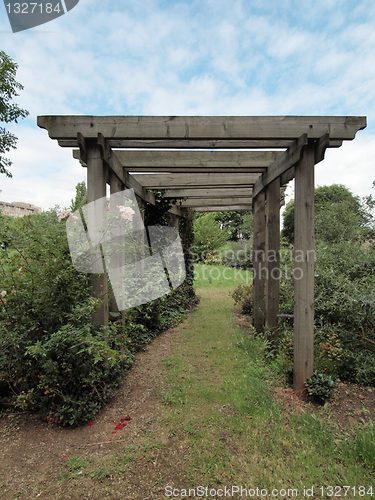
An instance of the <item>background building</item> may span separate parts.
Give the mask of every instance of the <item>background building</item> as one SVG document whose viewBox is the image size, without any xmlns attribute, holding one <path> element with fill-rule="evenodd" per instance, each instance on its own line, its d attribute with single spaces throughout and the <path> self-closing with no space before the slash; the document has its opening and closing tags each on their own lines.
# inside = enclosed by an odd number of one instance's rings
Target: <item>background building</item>
<svg viewBox="0 0 375 500">
<path fill-rule="evenodd" d="M 26 215 L 33 214 L 41 213 L 42 209 L 31 204 L 27 203 L 19 202 L 15 202 L 11 203 L 0 201 L 0 210 L 3 215 L 7 215 L 13 217 L 21 217 Z"/>
</svg>

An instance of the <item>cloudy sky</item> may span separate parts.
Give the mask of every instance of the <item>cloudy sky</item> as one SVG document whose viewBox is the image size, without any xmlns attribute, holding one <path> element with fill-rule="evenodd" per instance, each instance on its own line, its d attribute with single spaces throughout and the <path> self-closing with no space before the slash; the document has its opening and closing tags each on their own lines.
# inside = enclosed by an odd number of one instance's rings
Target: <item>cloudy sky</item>
<svg viewBox="0 0 375 500">
<path fill-rule="evenodd" d="M 328 150 L 324 161 L 316 166 L 316 185 L 345 184 L 357 195 L 375 194 L 371 187 L 375 177 L 375 127 L 375 5 L 373 0 L 217 0 L 110 0 L 80 0 L 77 6 L 66 14 L 44 25 L 15 34 L 11 31 L 4 4 L 0 5 L 0 47 L 19 64 L 17 80 L 25 86 L 16 102 L 31 113 L 28 118 L 8 128 L 18 137 L 18 149 L 7 156 L 12 160 L 12 180 L 0 175 L 0 199 L 7 201 L 25 201 L 47 209 L 56 205 L 67 207 L 74 196 L 76 183 L 85 179 L 85 170 L 72 158 L 70 149 L 63 149 L 36 125 L 37 116 L 57 114 L 124 115 L 367 115 L 368 127 L 340 148 Z"/>
</svg>

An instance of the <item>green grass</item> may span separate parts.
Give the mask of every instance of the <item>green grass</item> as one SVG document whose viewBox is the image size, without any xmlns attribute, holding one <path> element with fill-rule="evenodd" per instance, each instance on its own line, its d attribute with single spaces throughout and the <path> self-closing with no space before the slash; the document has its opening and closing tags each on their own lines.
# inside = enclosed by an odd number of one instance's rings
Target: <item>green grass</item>
<svg viewBox="0 0 375 500">
<path fill-rule="evenodd" d="M 209 288 L 212 289 L 225 289 L 232 290 L 239 284 L 245 284 L 252 283 L 252 272 L 223 266 L 221 265 L 194 264 L 195 285 L 198 290 L 202 288 L 205 289 Z"/>
<path fill-rule="evenodd" d="M 265 346 L 262 338 L 248 335 L 235 325 L 233 314 L 233 302 L 228 293 L 239 283 L 239 275 L 231 268 L 225 277 L 222 266 L 204 266 L 208 268 L 217 269 L 217 279 L 204 279 L 203 266 L 197 266 L 197 291 L 201 298 L 200 306 L 191 315 L 188 328 L 182 330 L 179 343 L 172 347 L 172 353 L 166 361 L 168 380 L 162 395 L 166 410 L 164 419 L 190 452 L 185 458 L 184 473 L 190 484 L 218 485 L 223 484 L 241 484 L 250 488 L 256 486 L 269 489 L 293 487 L 298 489 L 300 497 L 304 487 L 331 485 L 361 485 L 370 486 L 374 478 L 371 474 L 371 450 L 368 442 L 357 445 L 358 453 L 351 454 L 344 451 L 351 447 L 336 438 L 335 431 L 327 427 L 320 418 L 309 413 L 291 414 L 282 411 L 274 399 L 272 393 L 275 382 L 277 363 L 267 364 Z"/>
</svg>

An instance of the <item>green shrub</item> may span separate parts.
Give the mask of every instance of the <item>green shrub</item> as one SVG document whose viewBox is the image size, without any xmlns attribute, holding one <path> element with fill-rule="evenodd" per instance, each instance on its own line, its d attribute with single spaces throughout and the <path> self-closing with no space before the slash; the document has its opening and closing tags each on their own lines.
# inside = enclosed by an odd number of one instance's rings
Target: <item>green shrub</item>
<svg viewBox="0 0 375 500">
<path fill-rule="evenodd" d="M 235 304 L 241 304 L 241 310 L 242 314 L 251 314 L 253 309 L 253 287 L 252 283 L 245 285 L 239 284 L 235 289 L 230 295 L 234 300 Z"/>
<path fill-rule="evenodd" d="M 193 290 L 191 277 L 169 294 L 154 301 L 126 311 L 124 327 L 121 322 L 121 313 L 111 313 L 111 324 L 106 327 L 91 323 L 92 314 L 100 300 L 92 298 L 89 293 L 87 276 L 76 271 L 72 264 L 65 231 L 65 223 L 58 223 L 56 211 L 25 217 L 16 221 L 1 220 L 2 237 L 8 242 L 8 250 L 0 250 L 0 405 L 22 410 L 36 410 L 51 421 L 63 425 L 73 425 L 86 421 L 104 405 L 113 390 L 132 364 L 134 352 L 150 341 L 159 332 L 180 321 L 197 300 Z"/>
<path fill-rule="evenodd" d="M 242 240 L 236 241 L 228 241 L 224 247 L 220 248 L 220 252 L 221 260 L 223 265 L 239 269 L 247 270 L 252 268 L 253 265 L 252 260 L 252 253 L 253 249 L 251 240 Z"/>
<path fill-rule="evenodd" d="M 375 375 L 373 367 L 373 360 L 375 353 L 375 247 L 370 243 L 364 244 L 350 241 L 328 244 L 317 240 L 316 247 L 314 305 L 315 310 L 314 361 L 316 369 L 330 375 L 338 375 L 340 379 L 370 385 L 375 385 Z M 291 316 L 294 312 L 294 284 L 290 274 L 293 267 L 293 248 L 281 248 L 280 262 L 283 270 L 280 282 L 280 314 Z M 282 330 L 289 331 L 292 327 L 292 322 L 284 318 L 280 326 L 281 346 L 289 351 L 285 356 L 291 362 L 289 341 L 290 333 L 283 338 Z"/>
<path fill-rule="evenodd" d="M 194 262 L 204 261 L 206 259 L 206 255 L 220 248 L 225 242 L 228 235 L 226 231 L 221 229 L 220 224 L 215 219 L 215 212 L 205 214 L 195 219 L 193 224 L 194 226 L 194 243 L 191 252 L 194 257 Z"/>
<path fill-rule="evenodd" d="M 320 402 L 323 402 L 330 397 L 331 391 L 337 388 L 340 379 L 334 379 L 330 376 L 315 371 L 311 378 L 306 381 L 305 384 L 308 394 L 316 400 Z"/>
</svg>

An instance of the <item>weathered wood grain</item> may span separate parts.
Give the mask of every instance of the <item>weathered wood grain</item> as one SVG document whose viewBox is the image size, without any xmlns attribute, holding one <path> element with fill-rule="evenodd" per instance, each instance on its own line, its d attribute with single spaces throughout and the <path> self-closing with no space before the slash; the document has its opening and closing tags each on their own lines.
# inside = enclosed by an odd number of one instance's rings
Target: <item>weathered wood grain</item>
<svg viewBox="0 0 375 500">
<path fill-rule="evenodd" d="M 197 150 L 187 151 L 159 151 L 130 151 L 122 150 L 115 153 L 124 167 L 128 168 L 137 167 L 177 167 L 181 168 L 188 167 L 229 167 L 268 167 L 283 153 L 279 151 L 201 151 Z"/>
<path fill-rule="evenodd" d="M 169 189 L 165 189 L 165 195 L 170 198 L 186 197 L 191 198 L 207 198 L 230 197 L 251 197 L 252 193 L 251 188 L 236 188 L 235 186 L 231 187 L 227 186 L 229 187 L 223 188 L 199 188 Z"/>
<path fill-rule="evenodd" d="M 155 150 L 160 149 L 207 149 L 212 150 L 229 149 L 233 150 L 244 149 L 262 149 L 266 148 L 277 149 L 286 149 L 291 146 L 294 139 L 290 139 L 280 140 L 276 139 L 268 140 L 247 140 L 235 139 L 213 140 L 198 139 L 194 140 L 187 139 L 169 139 L 159 140 L 125 139 L 119 140 L 113 139 L 108 139 L 109 146 L 113 148 L 126 149 L 151 149 Z M 76 148 L 78 144 L 76 139 L 59 139 L 58 143 L 60 147 Z M 330 140 L 329 145 L 330 148 L 336 148 L 342 145 L 343 140 Z"/>
<path fill-rule="evenodd" d="M 248 173 L 250 174 L 229 174 L 215 173 L 183 174 L 150 174 L 135 174 L 131 176 L 143 186 L 149 189 L 157 189 L 177 187 L 182 188 L 190 186 L 193 187 L 225 186 L 244 185 L 252 186 L 256 181 L 260 174 Z"/>
<path fill-rule="evenodd" d="M 339 116 L 228 116 L 87 116 L 75 115 L 77 116 L 38 116 L 37 121 L 39 127 L 47 129 L 51 138 L 56 139 L 76 139 L 78 131 L 86 138 L 96 138 L 98 133 L 102 133 L 106 139 L 195 139 L 216 140 L 225 139 L 274 140 L 296 139 L 305 133 L 311 139 L 317 139 L 328 133 L 333 140 L 350 140 L 354 139 L 356 132 L 366 127 L 366 117 Z"/>
<path fill-rule="evenodd" d="M 294 252 L 295 256 L 294 271 L 294 382 L 294 390 L 304 390 L 304 383 L 313 373 L 314 333 L 314 177 L 315 145 L 310 142 L 304 149 L 302 159 L 295 167 L 295 195 Z"/>
<path fill-rule="evenodd" d="M 278 177 L 268 184 L 266 190 L 266 245 L 267 267 L 266 285 L 265 287 L 266 313 L 265 322 L 267 338 L 270 342 L 270 349 L 278 351 L 279 332 L 278 329 L 279 299 L 280 261 L 279 255 L 280 247 L 280 178 Z"/>
<path fill-rule="evenodd" d="M 275 162 L 269 167 L 265 173 L 261 175 L 254 186 L 253 195 L 255 196 L 270 183 L 275 179 L 283 174 L 296 164 L 300 160 L 303 148 L 308 142 L 307 135 L 304 134 L 296 140 L 291 147 L 275 160 Z"/>
<path fill-rule="evenodd" d="M 237 197 L 231 198 L 224 197 L 226 198 L 189 198 L 180 202 L 181 206 L 185 207 L 214 206 L 220 207 L 221 206 L 227 206 L 234 205 L 240 203 L 243 205 L 248 205 L 250 210 L 252 206 L 252 197 L 246 198 L 241 198 Z"/>
<path fill-rule="evenodd" d="M 87 166 L 87 202 L 88 204 L 106 196 L 106 179 L 107 173 L 102 158 L 100 149 L 96 141 L 90 141 L 86 144 Z M 94 311 L 92 318 L 93 321 L 97 321 L 103 325 L 108 325 L 109 318 L 108 301 L 108 279 L 107 273 L 100 274 L 90 274 L 90 286 L 94 297 L 100 297 L 103 301 L 101 306 Z M 98 220 L 100 221 L 105 217 L 106 213 L 96 213 L 100 207 L 96 204 L 88 207 L 87 224 L 89 233 L 95 234 L 95 228 Z"/>
<path fill-rule="evenodd" d="M 266 272 L 265 247 L 266 227 L 265 204 L 265 191 L 261 191 L 257 196 L 253 198 L 254 225 L 253 236 L 253 323 L 257 333 L 261 333 L 264 331 L 265 319 L 265 278 Z"/>
<path fill-rule="evenodd" d="M 245 212 L 251 211 L 251 206 L 237 204 L 239 205 L 235 205 L 225 206 L 220 207 L 220 211 L 247 211 Z M 216 206 L 203 206 L 199 207 L 194 207 L 195 212 L 214 212 L 218 211 L 218 207 Z"/>
</svg>

